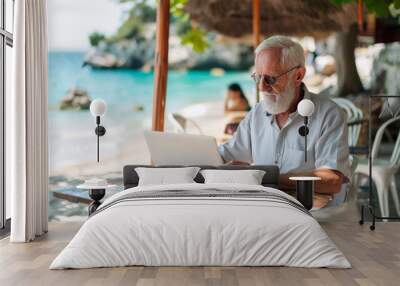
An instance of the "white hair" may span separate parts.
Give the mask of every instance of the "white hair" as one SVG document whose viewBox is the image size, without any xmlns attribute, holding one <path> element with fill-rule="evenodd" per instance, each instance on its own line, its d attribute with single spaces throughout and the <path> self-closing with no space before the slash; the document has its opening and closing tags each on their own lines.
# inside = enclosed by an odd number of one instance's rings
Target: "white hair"
<svg viewBox="0 0 400 286">
<path fill-rule="evenodd" d="M 256 56 L 262 51 L 269 48 L 281 48 L 281 66 L 289 68 L 296 66 L 305 66 L 305 62 L 304 51 L 301 45 L 288 37 L 284 36 L 276 35 L 277 36 L 272 36 L 266 39 L 259 44 L 255 50 L 255 54 Z"/>
</svg>

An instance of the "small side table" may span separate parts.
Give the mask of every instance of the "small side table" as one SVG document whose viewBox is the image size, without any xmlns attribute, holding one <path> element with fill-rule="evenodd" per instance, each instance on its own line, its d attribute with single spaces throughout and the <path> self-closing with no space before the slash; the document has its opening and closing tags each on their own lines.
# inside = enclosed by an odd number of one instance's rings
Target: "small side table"
<svg viewBox="0 0 400 286">
<path fill-rule="evenodd" d="M 308 210 L 312 209 L 313 205 L 314 193 L 314 182 L 322 179 L 319 177 L 308 176 L 299 177 L 301 176 L 297 177 L 289 177 L 290 180 L 296 181 L 296 197 L 298 201 L 302 203 L 304 207 Z"/>
<path fill-rule="evenodd" d="M 83 184 L 76 187 L 79 189 L 84 189 L 88 190 L 89 197 L 94 201 L 88 206 L 88 210 L 89 216 L 94 212 L 97 210 L 97 209 L 101 204 L 100 200 L 105 196 L 106 190 L 108 188 L 112 188 L 116 186 L 114 185 L 109 185 L 99 186 L 87 185 Z"/>
</svg>

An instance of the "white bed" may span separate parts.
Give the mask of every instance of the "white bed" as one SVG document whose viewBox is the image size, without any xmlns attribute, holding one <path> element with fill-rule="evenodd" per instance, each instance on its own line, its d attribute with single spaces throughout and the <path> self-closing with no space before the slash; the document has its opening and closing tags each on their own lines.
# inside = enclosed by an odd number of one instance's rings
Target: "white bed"
<svg viewBox="0 0 400 286">
<path fill-rule="evenodd" d="M 96 213 L 87 220 L 72 240 L 51 264 L 50 269 L 108 267 L 135 265 L 156 266 L 276 266 L 350 268 L 350 263 L 327 235 L 315 219 L 306 211 L 299 208 L 295 199 L 276 189 L 261 186 L 230 184 L 194 184 L 185 184 L 146 186 L 128 189 L 109 198 L 101 205 Z M 186 195 L 175 195 L 171 197 L 142 197 L 146 194 L 178 190 Z M 228 193 L 240 193 L 241 195 L 214 196 L 215 192 Z M 263 191 L 259 198 L 252 196 L 252 191 Z M 190 196 L 190 192 L 213 195 Z"/>
</svg>

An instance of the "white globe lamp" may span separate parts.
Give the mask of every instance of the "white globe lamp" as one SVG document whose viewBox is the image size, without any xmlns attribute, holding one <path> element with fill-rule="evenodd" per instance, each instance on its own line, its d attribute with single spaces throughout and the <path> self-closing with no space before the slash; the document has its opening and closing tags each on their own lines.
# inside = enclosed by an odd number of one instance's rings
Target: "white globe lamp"
<svg viewBox="0 0 400 286">
<path fill-rule="evenodd" d="M 92 114 L 96 119 L 96 124 L 97 126 L 95 130 L 95 134 L 97 135 L 97 162 L 99 162 L 99 138 L 100 136 L 104 136 L 106 132 L 106 129 L 102 126 L 100 124 L 100 117 L 104 116 L 107 110 L 107 106 L 105 101 L 101 99 L 97 99 L 93 100 L 90 106 L 90 111 Z"/>
<path fill-rule="evenodd" d="M 99 116 L 103 116 L 106 112 L 107 110 L 107 106 L 105 101 L 101 99 L 96 99 L 94 100 L 93 100 L 90 106 L 90 110 L 93 116 L 95 117 Z"/>
<path fill-rule="evenodd" d="M 310 117 L 314 112 L 315 106 L 313 102 L 308 99 L 304 99 L 299 102 L 297 107 L 297 111 L 300 115 L 304 117 L 304 125 L 299 128 L 299 134 L 304 137 L 305 146 L 305 150 L 304 155 L 305 162 L 307 162 L 307 136 L 309 132 L 308 123 L 308 117 Z"/>
<path fill-rule="evenodd" d="M 314 111 L 315 107 L 314 103 L 310 100 L 308 99 L 303 99 L 298 103 L 297 110 L 300 115 L 304 117 L 308 117 L 312 115 Z"/>
</svg>

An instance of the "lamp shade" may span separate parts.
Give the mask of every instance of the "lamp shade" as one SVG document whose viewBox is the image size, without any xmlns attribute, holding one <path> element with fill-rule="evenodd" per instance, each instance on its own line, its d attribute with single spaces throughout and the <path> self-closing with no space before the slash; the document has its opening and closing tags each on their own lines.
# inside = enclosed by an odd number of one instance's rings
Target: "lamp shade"
<svg viewBox="0 0 400 286">
<path fill-rule="evenodd" d="M 303 99 L 298 103 L 297 110 L 300 115 L 304 117 L 308 117 L 312 115 L 315 107 L 313 102 L 311 100 L 307 99 Z"/>
<path fill-rule="evenodd" d="M 106 103 L 104 100 L 100 99 L 96 99 L 94 100 L 93 100 L 90 106 L 90 110 L 93 116 L 102 116 L 106 113 L 107 107 Z"/>
</svg>

